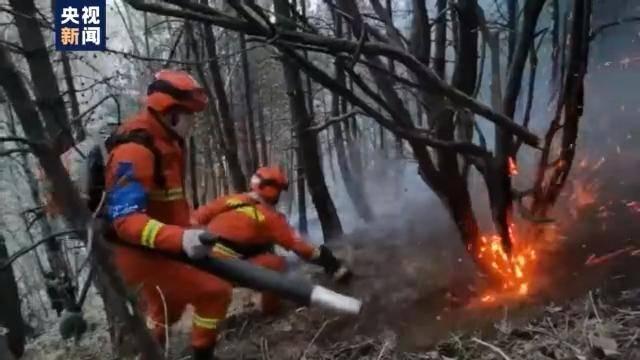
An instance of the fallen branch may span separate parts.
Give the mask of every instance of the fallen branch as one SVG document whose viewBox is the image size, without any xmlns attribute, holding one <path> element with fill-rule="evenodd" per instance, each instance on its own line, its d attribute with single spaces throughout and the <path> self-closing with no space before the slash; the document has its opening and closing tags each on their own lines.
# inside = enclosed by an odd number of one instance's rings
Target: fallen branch
<svg viewBox="0 0 640 360">
<path fill-rule="evenodd" d="M 507 360 L 511 360 L 511 358 L 506 355 L 501 349 L 496 346 L 489 343 L 483 341 L 475 337 L 471 339 L 473 341 L 489 348 L 503 357 L 503 359 Z"/>
</svg>

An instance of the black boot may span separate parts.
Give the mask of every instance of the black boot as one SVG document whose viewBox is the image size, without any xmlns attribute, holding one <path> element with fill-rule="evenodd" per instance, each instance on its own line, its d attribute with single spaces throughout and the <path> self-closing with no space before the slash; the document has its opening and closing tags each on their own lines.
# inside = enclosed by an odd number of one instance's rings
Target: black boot
<svg viewBox="0 0 640 360">
<path fill-rule="evenodd" d="M 192 360 L 215 360 L 219 359 L 214 355 L 214 347 L 209 347 L 211 348 L 193 348 L 192 353 Z"/>
</svg>

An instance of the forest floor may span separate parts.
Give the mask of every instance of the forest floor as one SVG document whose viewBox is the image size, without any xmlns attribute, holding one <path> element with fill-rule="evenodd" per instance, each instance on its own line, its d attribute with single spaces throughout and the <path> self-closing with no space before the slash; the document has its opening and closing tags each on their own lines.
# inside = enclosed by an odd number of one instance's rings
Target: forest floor
<svg viewBox="0 0 640 360">
<path fill-rule="evenodd" d="M 222 359 L 268 359 L 277 360 L 300 359 L 443 359 L 542 359 L 567 360 L 610 359 L 631 360 L 640 359 L 640 226 L 640 186 L 617 181 L 603 181 L 597 190 L 598 195 L 575 209 L 570 198 L 562 200 L 567 206 L 565 220 L 558 227 L 553 246 L 541 249 L 529 294 L 520 298 L 488 303 L 477 302 L 479 294 L 463 303 L 452 301 L 451 291 L 477 279 L 472 266 L 450 226 L 437 226 L 447 222 L 446 215 L 432 214 L 429 209 L 403 208 L 408 215 L 401 223 L 369 227 L 351 234 L 335 250 L 353 266 L 356 276 L 350 285 L 338 287 L 327 282 L 318 270 L 305 265 L 297 271 L 327 286 L 362 299 L 364 303 L 363 313 L 356 317 L 336 316 L 316 309 L 298 308 L 287 302 L 282 315 L 270 318 L 262 317 L 255 308 L 256 294 L 239 288 L 221 334 L 218 352 Z M 25 359 L 110 359 L 110 347 L 103 316 L 97 303 L 87 315 L 93 330 L 77 343 L 60 341 L 55 328 L 30 343 Z M 183 359 L 190 328 L 189 313 L 172 329 L 170 354 L 172 359 Z M 603 167 L 603 171 L 613 177 L 618 175 Z M 426 213 L 430 214 L 428 222 L 423 219 Z"/>
</svg>

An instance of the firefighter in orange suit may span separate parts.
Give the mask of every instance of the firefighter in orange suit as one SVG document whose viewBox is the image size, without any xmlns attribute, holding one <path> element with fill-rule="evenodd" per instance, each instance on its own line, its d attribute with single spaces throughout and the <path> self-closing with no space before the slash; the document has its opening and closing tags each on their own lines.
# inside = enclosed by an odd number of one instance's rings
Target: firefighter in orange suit
<svg viewBox="0 0 640 360">
<path fill-rule="evenodd" d="M 223 196 L 197 209 L 192 215 L 192 225 L 205 227 L 220 239 L 213 248 L 213 256 L 242 258 L 261 266 L 277 271 L 285 271 L 285 259 L 273 253 L 273 245 L 277 244 L 288 250 L 295 252 L 301 258 L 321 266 L 337 281 L 347 280 L 352 273 L 324 246 L 316 247 L 302 240 L 298 233 L 288 224 L 284 215 L 276 211 L 274 207 L 278 202 L 281 192 L 288 189 L 288 181 L 283 172 L 277 167 L 263 167 L 258 169 L 251 179 L 251 191 L 247 193 Z M 279 309 L 279 300 L 274 294 L 264 293 L 261 299 L 262 313 L 271 314 Z M 232 285 L 220 280 L 220 286 L 226 288 L 225 299 L 231 299 Z M 220 302 L 219 313 L 225 313 L 228 300 Z"/>
<path fill-rule="evenodd" d="M 183 187 L 184 175 L 184 141 L 188 136 L 193 123 L 193 114 L 204 110 L 208 100 L 201 86 L 189 75 L 183 71 L 161 70 L 147 89 L 146 108 L 124 123 L 118 130 L 113 141 L 106 144 L 110 150 L 105 169 L 106 201 L 107 216 L 113 230 L 111 237 L 118 241 L 176 253 L 185 252 L 191 259 L 209 256 L 212 247 L 203 245 L 198 238 L 204 230 L 190 228 L 190 210 Z M 169 260 L 149 251 L 118 245 L 115 250 L 115 261 L 126 283 L 132 287 L 141 286 L 142 305 L 147 314 L 149 325 L 159 341 L 164 343 L 166 327 L 179 320 L 186 305 L 191 303 L 195 309 L 191 339 L 194 360 L 212 359 L 218 321 L 225 315 L 220 309 L 227 306 L 226 288 L 222 286 L 216 277 L 178 262 Z M 168 311 L 165 319 L 165 303 Z"/>
</svg>

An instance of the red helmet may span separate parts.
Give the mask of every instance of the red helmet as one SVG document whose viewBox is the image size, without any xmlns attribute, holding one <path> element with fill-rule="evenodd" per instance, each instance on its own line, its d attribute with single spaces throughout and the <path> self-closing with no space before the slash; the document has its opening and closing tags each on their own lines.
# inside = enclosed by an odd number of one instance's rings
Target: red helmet
<svg viewBox="0 0 640 360">
<path fill-rule="evenodd" d="M 160 71 L 155 74 L 155 80 L 148 86 L 146 103 L 148 107 L 160 113 L 164 113 L 172 109 L 177 108 L 183 111 L 190 113 L 200 112 L 204 110 L 208 102 L 207 96 L 204 90 L 198 82 L 186 72 L 178 70 L 169 70 L 165 69 Z"/>
<path fill-rule="evenodd" d="M 257 194 L 263 199 L 268 202 L 275 203 L 278 201 L 280 194 L 282 190 L 288 190 L 289 183 L 287 177 L 281 169 L 277 167 L 260 167 L 251 178 L 251 190 Z"/>
</svg>

